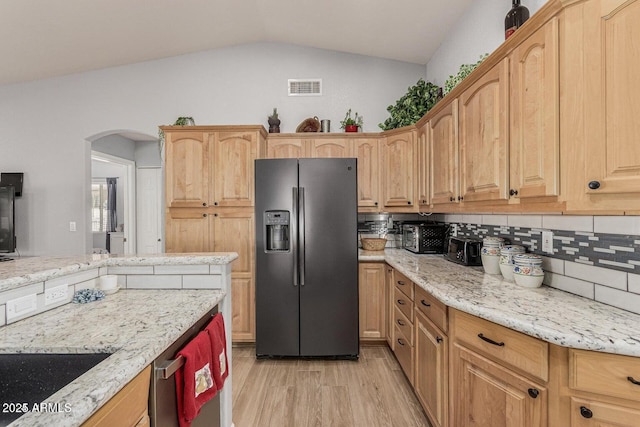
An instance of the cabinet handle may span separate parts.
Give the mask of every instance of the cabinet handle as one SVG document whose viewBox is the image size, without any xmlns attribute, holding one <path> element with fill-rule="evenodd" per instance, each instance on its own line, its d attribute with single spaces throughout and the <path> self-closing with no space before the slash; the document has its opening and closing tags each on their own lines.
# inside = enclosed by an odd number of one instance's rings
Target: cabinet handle
<svg viewBox="0 0 640 427">
<path fill-rule="evenodd" d="M 633 377 L 629 376 L 628 375 L 627 380 L 630 382 L 635 385 L 636 385 L 640 386 L 640 381 L 634 379 Z"/>
<path fill-rule="evenodd" d="M 431 305 L 432 304 L 428 303 L 423 299 L 422 298 L 421 303 L 422 305 L 426 307 L 430 307 Z"/>
<path fill-rule="evenodd" d="M 481 333 L 480 334 L 479 332 L 478 337 L 484 341 L 489 343 L 493 345 L 499 346 L 503 346 L 506 344 L 503 342 L 498 342 L 486 337 Z"/>
<path fill-rule="evenodd" d="M 529 388 L 528 391 L 529 396 L 535 399 L 536 398 L 537 398 L 539 394 L 539 390 L 538 390 L 534 388 Z"/>
<path fill-rule="evenodd" d="M 443 338 L 439 336 L 436 337 L 436 342 L 439 343 L 441 343 L 443 340 Z"/>
<path fill-rule="evenodd" d="M 203 217 L 207 217 L 207 214 L 205 213 L 202 214 Z"/>
<path fill-rule="evenodd" d="M 397 323 L 399 326 L 403 326 L 407 325 L 400 319 L 397 319 Z"/>
<path fill-rule="evenodd" d="M 214 217 L 218 217 L 218 213 L 214 213 Z"/>
<path fill-rule="evenodd" d="M 601 184 L 599 181 L 590 181 L 588 184 L 588 188 L 592 190 L 596 190 L 600 188 Z"/>
<path fill-rule="evenodd" d="M 581 406 L 580 409 L 580 413 L 582 416 L 583 417 L 588 419 L 593 417 L 593 415 L 592 411 L 588 408 L 584 406 Z"/>
<path fill-rule="evenodd" d="M 460 201 L 463 201 L 464 197 L 463 199 L 463 196 L 458 196 L 458 198 L 456 198 Z"/>
<path fill-rule="evenodd" d="M 454 197 L 450 197 L 450 202 L 454 202 L 455 200 L 455 198 Z"/>
<path fill-rule="evenodd" d="M 397 302 L 400 305 L 406 305 L 406 302 L 404 300 L 398 299 Z"/>
<path fill-rule="evenodd" d="M 397 339 L 398 344 L 402 345 L 400 346 L 405 346 L 405 344 L 402 339 L 398 338 L 400 339 Z"/>
<path fill-rule="evenodd" d="M 204 202 L 202 203 L 203 207 L 206 207 L 208 205 L 206 204 L 208 203 Z"/>
<path fill-rule="evenodd" d="M 374 202 L 374 205 L 377 206 L 378 206 L 378 202 Z"/>
<path fill-rule="evenodd" d="M 510 189 L 509 193 L 511 197 L 512 196 L 518 195 L 518 191 L 513 189 Z"/>
<path fill-rule="evenodd" d="M 399 285 L 404 286 L 405 284 L 405 282 L 403 281 L 398 280 L 397 283 Z"/>
<path fill-rule="evenodd" d="M 217 206 L 218 206 L 218 202 L 214 202 L 214 205 Z"/>
<path fill-rule="evenodd" d="M 409 206 L 410 205 L 413 203 L 410 201 L 407 202 Z"/>
</svg>

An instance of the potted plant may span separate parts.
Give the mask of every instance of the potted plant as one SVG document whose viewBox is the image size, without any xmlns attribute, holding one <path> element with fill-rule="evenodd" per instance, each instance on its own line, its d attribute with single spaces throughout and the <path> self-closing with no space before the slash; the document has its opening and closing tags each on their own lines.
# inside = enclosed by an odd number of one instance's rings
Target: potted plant
<svg viewBox="0 0 640 427">
<path fill-rule="evenodd" d="M 442 88 L 421 78 L 415 85 L 408 88 L 407 93 L 397 100 L 395 105 L 389 105 L 387 109 L 391 116 L 378 126 L 383 130 L 390 130 L 414 124 L 424 116 L 442 97 Z"/>
<path fill-rule="evenodd" d="M 363 125 L 363 117 L 356 112 L 353 118 L 351 115 L 352 110 L 349 109 L 346 114 L 344 119 L 340 122 L 341 124 L 341 128 L 345 130 L 345 132 L 358 132 L 358 128 Z"/>
<path fill-rule="evenodd" d="M 195 122 L 193 118 L 191 117 L 178 117 L 176 121 L 172 124 L 175 126 L 194 126 Z M 164 133 L 161 128 L 158 131 L 159 143 L 159 147 L 161 155 L 162 155 L 164 144 L 165 137 Z"/>
</svg>

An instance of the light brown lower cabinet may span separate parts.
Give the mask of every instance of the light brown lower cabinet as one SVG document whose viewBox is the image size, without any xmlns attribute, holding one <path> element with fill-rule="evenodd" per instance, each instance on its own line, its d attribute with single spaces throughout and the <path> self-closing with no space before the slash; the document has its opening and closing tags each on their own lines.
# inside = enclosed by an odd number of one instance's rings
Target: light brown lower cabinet
<svg viewBox="0 0 640 427">
<path fill-rule="evenodd" d="M 87 420 L 82 426 L 85 427 L 110 427 L 114 426 L 125 427 L 143 427 L 149 425 L 148 406 L 151 367 L 148 366 Z"/>
<path fill-rule="evenodd" d="M 380 262 L 359 263 L 359 335 L 361 341 L 381 341 L 385 339 L 387 334 L 386 329 L 387 319 L 386 317 L 387 309 L 385 305 L 385 264 Z"/>
<path fill-rule="evenodd" d="M 433 427 L 448 427 L 448 339 L 420 310 L 416 309 L 415 326 L 415 355 L 414 384 L 415 392 Z"/>
</svg>

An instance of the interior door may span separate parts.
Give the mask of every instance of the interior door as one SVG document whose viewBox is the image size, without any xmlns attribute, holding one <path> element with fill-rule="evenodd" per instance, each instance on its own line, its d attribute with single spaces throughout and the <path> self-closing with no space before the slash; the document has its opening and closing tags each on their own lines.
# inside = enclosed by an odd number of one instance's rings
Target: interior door
<svg viewBox="0 0 640 427">
<path fill-rule="evenodd" d="M 137 185 L 136 195 L 137 241 L 138 253 L 144 254 L 159 253 L 163 252 L 162 247 L 162 200 L 161 196 L 162 186 L 162 175 L 161 168 L 138 168 L 136 181 Z"/>
</svg>

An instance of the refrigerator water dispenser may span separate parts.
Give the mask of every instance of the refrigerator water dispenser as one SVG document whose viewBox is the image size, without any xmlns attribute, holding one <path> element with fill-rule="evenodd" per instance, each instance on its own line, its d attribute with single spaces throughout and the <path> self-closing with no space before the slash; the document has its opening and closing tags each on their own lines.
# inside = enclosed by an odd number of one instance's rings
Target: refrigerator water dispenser
<svg viewBox="0 0 640 427">
<path fill-rule="evenodd" d="M 289 211 L 266 211 L 264 214 L 264 222 L 266 229 L 266 252 L 276 252 L 289 251 L 290 245 L 289 233 L 290 221 L 290 215 Z"/>
</svg>

